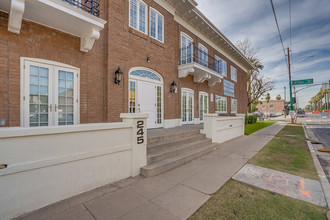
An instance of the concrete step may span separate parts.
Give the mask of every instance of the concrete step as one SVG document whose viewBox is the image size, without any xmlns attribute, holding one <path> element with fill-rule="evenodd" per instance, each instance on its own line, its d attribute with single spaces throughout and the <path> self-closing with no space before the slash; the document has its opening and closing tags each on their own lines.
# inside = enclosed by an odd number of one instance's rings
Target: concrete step
<svg viewBox="0 0 330 220">
<path fill-rule="evenodd" d="M 178 132 L 173 134 L 165 135 L 161 135 L 156 137 L 148 138 L 148 145 L 158 142 L 164 141 L 172 139 L 179 138 L 187 136 L 195 135 L 200 133 L 200 129 L 195 129 L 197 130 L 191 130 L 182 132 Z"/>
<path fill-rule="evenodd" d="M 195 135 L 186 136 L 179 138 L 171 139 L 163 141 L 156 142 L 151 144 L 150 145 L 148 141 L 147 149 L 147 153 L 150 154 L 156 152 L 162 151 L 165 149 L 171 148 L 171 147 L 180 145 L 193 142 L 196 141 L 201 140 L 206 138 L 205 134 L 193 134 Z"/>
<path fill-rule="evenodd" d="M 179 142 L 184 140 L 177 141 L 173 140 L 170 144 L 173 144 L 169 146 L 167 146 L 168 144 L 164 145 L 167 147 L 164 147 L 160 150 L 152 152 L 147 154 L 147 165 L 157 162 L 161 160 L 164 160 L 169 158 L 195 149 L 199 147 L 208 145 L 212 143 L 212 140 L 204 137 L 203 139 L 203 136 L 197 136 L 198 138 L 196 141 L 196 136 L 192 136 L 189 140 L 187 137 L 183 145 Z"/>
<path fill-rule="evenodd" d="M 149 177 L 154 176 L 167 171 L 181 165 L 190 161 L 196 158 L 206 154 L 216 149 L 216 144 L 208 144 L 208 145 L 200 147 L 195 149 L 175 156 L 164 160 L 162 160 L 147 166 L 141 168 L 141 174 L 146 177 Z"/>
</svg>

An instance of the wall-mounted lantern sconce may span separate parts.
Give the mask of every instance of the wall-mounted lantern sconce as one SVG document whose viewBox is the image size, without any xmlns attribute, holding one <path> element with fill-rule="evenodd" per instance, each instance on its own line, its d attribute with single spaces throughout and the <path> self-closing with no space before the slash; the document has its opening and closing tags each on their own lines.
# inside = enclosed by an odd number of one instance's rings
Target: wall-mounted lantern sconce
<svg viewBox="0 0 330 220">
<path fill-rule="evenodd" d="M 173 93 L 177 93 L 177 85 L 175 81 L 173 81 L 170 88 L 170 92 Z"/>
<path fill-rule="evenodd" d="M 150 63 L 151 61 L 150 57 L 147 57 L 147 62 Z"/>
<path fill-rule="evenodd" d="M 115 73 L 115 81 L 114 79 L 115 84 L 118 84 L 119 85 L 121 80 L 122 80 L 123 73 L 121 69 L 120 68 L 119 66 Z"/>
</svg>

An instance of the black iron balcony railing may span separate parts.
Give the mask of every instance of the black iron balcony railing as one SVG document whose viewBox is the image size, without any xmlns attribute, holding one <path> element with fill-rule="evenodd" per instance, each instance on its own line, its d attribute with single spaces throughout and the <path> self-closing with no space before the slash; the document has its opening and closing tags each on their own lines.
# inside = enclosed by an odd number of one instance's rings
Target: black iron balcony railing
<svg viewBox="0 0 330 220">
<path fill-rule="evenodd" d="M 182 47 L 180 50 L 180 64 L 185 64 L 192 63 L 194 62 L 206 67 L 216 72 L 221 73 L 222 71 L 222 64 L 220 60 L 216 60 L 215 58 L 211 56 L 204 50 L 198 47 L 196 47 L 194 43 L 192 44 L 191 44 L 186 47 Z"/>
<path fill-rule="evenodd" d="M 95 16 L 99 17 L 100 13 L 100 0 L 60 0 L 68 3 L 74 6 Z"/>
</svg>

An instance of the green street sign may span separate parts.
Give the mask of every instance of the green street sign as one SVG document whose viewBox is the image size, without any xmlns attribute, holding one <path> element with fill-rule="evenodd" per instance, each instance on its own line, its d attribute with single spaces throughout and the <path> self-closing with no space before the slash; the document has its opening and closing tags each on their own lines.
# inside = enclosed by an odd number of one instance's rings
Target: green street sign
<svg viewBox="0 0 330 220">
<path fill-rule="evenodd" d="M 309 84 L 313 84 L 313 79 L 305 79 L 301 80 L 294 80 L 292 81 L 292 85 L 298 85 Z"/>
</svg>

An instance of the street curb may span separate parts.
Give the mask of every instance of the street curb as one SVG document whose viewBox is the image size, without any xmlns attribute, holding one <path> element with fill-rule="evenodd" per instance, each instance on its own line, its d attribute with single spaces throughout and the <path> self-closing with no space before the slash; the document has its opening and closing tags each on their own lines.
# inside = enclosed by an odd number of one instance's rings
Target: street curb
<svg viewBox="0 0 330 220">
<path fill-rule="evenodd" d="M 327 205 L 330 210 L 330 185 L 327 178 L 319 161 L 316 154 L 312 144 L 310 140 L 306 140 L 308 146 L 312 156 L 313 160 L 314 163 L 317 170 L 318 176 L 319 174 L 320 181 L 324 194 L 327 204 Z M 309 136 L 307 131 L 306 124 L 303 124 L 304 134 L 305 132 L 305 137 L 308 139 L 318 140 L 311 130 L 308 130 L 311 132 L 311 136 Z"/>
</svg>

